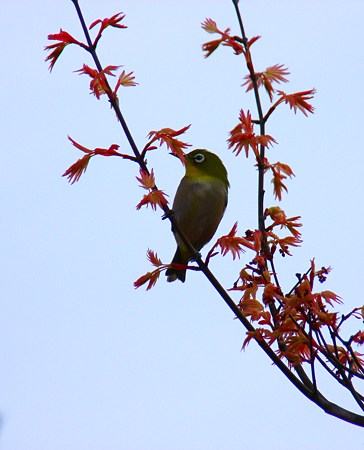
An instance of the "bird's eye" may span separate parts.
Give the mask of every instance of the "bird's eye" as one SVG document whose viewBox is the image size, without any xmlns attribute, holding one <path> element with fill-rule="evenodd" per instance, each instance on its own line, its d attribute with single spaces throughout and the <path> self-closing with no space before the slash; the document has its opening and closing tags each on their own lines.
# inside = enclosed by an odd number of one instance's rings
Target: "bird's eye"
<svg viewBox="0 0 364 450">
<path fill-rule="evenodd" d="M 197 154 L 194 158 L 194 161 L 197 163 L 201 163 L 205 160 L 205 156 L 202 154 L 201 153 Z"/>
</svg>

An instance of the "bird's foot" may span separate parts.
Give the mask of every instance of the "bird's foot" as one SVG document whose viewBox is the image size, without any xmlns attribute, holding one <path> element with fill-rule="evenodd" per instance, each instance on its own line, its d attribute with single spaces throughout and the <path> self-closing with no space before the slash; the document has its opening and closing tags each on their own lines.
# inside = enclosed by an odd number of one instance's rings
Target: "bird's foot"
<svg viewBox="0 0 364 450">
<path fill-rule="evenodd" d="M 162 217 L 162 221 L 163 220 L 170 218 L 174 216 L 175 212 L 173 209 L 171 209 L 165 213 Z"/>
<path fill-rule="evenodd" d="M 196 252 L 192 254 L 189 258 L 189 261 L 193 261 L 196 262 L 196 261 L 201 259 L 201 253 L 197 251 Z"/>
</svg>

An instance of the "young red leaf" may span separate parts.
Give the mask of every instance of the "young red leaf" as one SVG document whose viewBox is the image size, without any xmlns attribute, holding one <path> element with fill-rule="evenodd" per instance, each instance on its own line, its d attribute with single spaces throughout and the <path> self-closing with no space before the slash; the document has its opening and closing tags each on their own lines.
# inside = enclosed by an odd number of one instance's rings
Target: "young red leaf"
<svg viewBox="0 0 364 450">
<path fill-rule="evenodd" d="M 120 12 L 112 16 L 111 18 L 99 19 L 95 21 L 90 25 L 89 29 L 91 29 L 97 25 L 100 24 L 100 28 L 96 37 L 94 41 L 93 45 L 95 48 L 97 44 L 101 37 L 103 31 L 109 26 L 121 29 L 124 29 L 128 27 L 119 23 L 123 20 L 125 16 L 126 15 Z"/>
<path fill-rule="evenodd" d="M 241 109 L 239 117 L 239 124 L 230 132 L 230 136 L 228 140 L 229 148 L 232 148 L 234 153 L 236 152 L 237 157 L 244 148 L 246 156 L 247 158 L 251 147 L 256 155 L 258 153 L 258 147 L 254 131 L 254 126 L 252 122 L 251 115 L 250 111 L 248 109 L 247 114 Z"/>
<path fill-rule="evenodd" d="M 119 77 L 115 87 L 114 90 L 114 92 L 115 96 L 120 86 L 129 87 L 138 85 L 138 83 L 134 81 L 135 77 L 133 76 L 133 72 L 128 73 L 128 74 L 123 70 Z"/>
<path fill-rule="evenodd" d="M 257 300 L 253 297 L 254 298 L 249 298 L 242 300 L 239 304 L 239 308 L 243 313 L 246 317 L 251 317 L 251 321 L 256 321 L 260 319 L 264 310 L 264 306 Z"/>
<path fill-rule="evenodd" d="M 91 154 L 86 154 L 72 165 L 61 175 L 67 177 L 69 182 L 73 184 L 78 181 L 87 168 L 90 160 L 93 155 Z"/>
<path fill-rule="evenodd" d="M 271 283 L 267 283 L 264 289 L 262 298 L 265 305 L 269 305 L 267 304 L 272 303 L 277 299 L 282 299 L 282 294 L 280 288 Z"/>
<path fill-rule="evenodd" d="M 112 65 L 108 65 L 101 71 L 105 74 L 112 76 L 116 76 L 113 72 L 117 71 L 122 66 L 118 65 L 119 66 Z"/>
<path fill-rule="evenodd" d="M 277 142 L 272 136 L 268 135 L 257 135 L 256 138 L 257 143 L 265 147 L 268 147 L 274 143 L 278 144 L 277 143 Z"/>
<path fill-rule="evenodd" d="M 221 249 L 221 253 L 224 257 L 230 250 L 234 261 L 236 257 L 240 258 L 240 253 L 246 252 L 241 246 L 246 244 L 246 239 L 242 238 L 243 237 L 236 236 L 237 228 L 237 221 L 232 228 L 228 235 L 223 236 L 217 240 L 217 245 L 219 245 Z"/>
<path fill-rule="evenodd" d="M 256 72 L 255 76 L 258 88 L 262 85 L 264 86 L 272 102 L 273 97 L 274 89 L 272 83 L 289 82 L 284 76 L 289 74 L 288 70 L 282 65 L 276 65 L 272 66 L 268 67 L 264 72 Z M 254 85 L 251 78 L 250 74 L 243 77 L 247 80 L 242 84 L 247 86 L 246 92 L 250 91 Z"/>
<path fill-rule="evenodd" d="M 148 248 L 147 253 L 147 258 L 156 269 L 152 272 L 148 272 L 139 278 L 134 283 L 134 287 L 137 288 L 147 283 L 147 290 L 150 290 L 156 283 L 158 279 L 161 272 L 169 267 L 169 265 L 163 264 L 161 260 L 160 260 L 155 252 Z"/>
<path fill-rule="evenodd" d="M 49 70 L 52 71 L 55 64 L 57 60 L 63 51 L 66 46 L 70 44 L 75 44 L 80 46 L 84 48 L 89 48 L 84 44 L 77 40 L 67 32 L 60 29 L 60 32 L 56 34 L 52 34 L 48 35 L 48 40 L 59 40 L 60 42 L 46 46 L 43 50 L 52 52 L 46 57 L 45 61 L 50 61 Z"/>
<path fill-rule="evenodd" d="M 281 98 L 280 101 L 283 101 L 290 106 L 290 109 L 293 109 L 295 113 L 299 110 L 306 116 L 308 116 L 307 112 L 312 113 L 314 112 L 314 107 L 306 101 L 312 99 L 317 90 L 314 89 L 306 91 L 299 92 L 292 94 L 287 94 L 282 91 L 277 91 Z"/>
<path fill-rule="evenodd" d="M 138 288 L 147 283 L 148 283 L 146 290 L 150 290 L 156 283 L 160 275 L 160 271 L 161 270 L 157 269 L 151 272 L 148 272 L 144 275 L 138 278 L 134 283 L 134 288 Z"/>
<path fill-rule="evenodd" d="M 112 18 L 107 18 L 103 19 L 103 20 L 99 19 L 93 22 L 89 27 L 90 30 L 98 24 L 101 24 L 100 29 L 102 31 L 109 26 L 115 27 L 117 28 L 124 29 L 128 27 L 119 23 L 125 18 L 125 14 L 121 12 L 120 12 L 110 17 Z"/>
<path fill-rule="evenodd" d="M 282 179 L 285 179 L 286 177 L 281 175 L 277 172 L 273 171 L 273 177 L 271 181 L 273 184 L 273 190 L 276 200 L 277 198 L 280 202 L 282 199 L 282 192 L 284 189 L 287 193 L 288 191 L 287 186 L 283 183 Z"/>
<path fill-rule="evenodd" d="M 261 38 L 262 37 L 258 35 L 256 36 L 251 37 L 253 38 L 248 39 L 247 43 L 246 44 L 247 49 L 251 49 L 250 48 L 255 42 Z"/>
<path fill-rule="evenodd" d="M 190 125 L 188 125 L 179 130 L 175 130 L 170 128 L 164 128 L 158 131 L 152 131 L 147 135 L 150 140 L 145 146 L 144 151 L 147 151 L 153 148 L 152 145 L 154 142 L 158 141 L 160 146 L 165 143 L 170 151 L 171 149 L 171 153 L 179 158 L 183 164 L 185 163 L 184 152 L 183 150 L 192 145 L 175 138 L 187 131 L 190 127 Z"/>
<path fill-rule="evenodd" d="M 206 19 L 201 25 L 204 30 L 211 34 L 215 33 L 220 34 L 221 38 L 219 39 L 207 42 L 202 45 L 202 49 L 205 53 L 205 58 L 209 57 L 219 46 L 222 43 L 229 46 L 236 47 L 236 53 L 240 50 L 241 45 L 235 41 L 230 35 L 230 30 L 228 27 L 225 31 L 221 31 L 217 26 L 216 22 L 211 19 Z"/>
<path fill-rule="evenodd" d="M 96 148 L 92 150 L 78 143 L 69 136 L 68 138 L 76 148 L 87 154 L 71 166 L 62 176 L 66 176 L 72 184 L 80 179 L 81 175 L 86 171 L 89 162 L 92 157 L 96 155 L 107 156 L 117 156 L 136 161 L 134 157 L 128 155 L 124 155 L 118 152 L 119 145 L 113 143 L 108 149 L 102 148 Z"/>
<path fill-rule="evenodd" d="M 237 55 L 239 55 L 243 53 L 245 54 L 245 50 L 244 45 L 237 41 L 232 37 L 227 38 L 229 39 L 224 39 L 223 45 L 226 46 L 230 47 L 234 50 L 234 54 Z"/>
<path fill-rule="evenodd" d="M 116 144 L 112 144 L 108 149 L 104 148 L 96 148 L 92 150 L 85 147 L 78 143 L 69 136 L 68 137 L 68 138 L 76 148 L 84 152 L 84 153 L 88 153 L 92 156 L 96 155 L 109 156 L 121 156 L 125 158 L 132 159 L 134 158 L 127 156 L 129 155 L 124 155 L 118 152 L 117 151 L 120 145 Z"/>
<path fill-rule="evenodd" d="M 161 267 L 163 264 L 161 260 L 160 260 L 155 252 L 149 249 L 147 251 L 147 258 L 151 263 L 153 266 L 157 267 Z"/>
<path fill-rule="evenodd" d="M 289 75 L 290 73 L 286 67 L 285 68 L 283 64 L 276 64 L 276 65 L 268 67 L 264 73 L 266 78 L 267 78 L 272 82 L 280 83 L 283 82 L 288 82 L 288 79 L 283 75 Z"/>
<path fill-rule="evenodd" d="M 250 111 L 248 110 L 246 114 L 242 109 L 239 115 L 239 124 L 230 132 L 230 136 L 227 141 L 230 149 L 232 148 L 237 157 L 244 148 L 245 152 L 247 158 L 249 154 L 249 149 L 252 149 L 256 157 L 259 158 L 259 144 L 267 147 L 274 142 L 276 143 L 275 139 L 271 136 L 267 135 L 256 135 L 254 131 L 254 125 L 252 120 Z"/>
<path fill-rule="evenodd" d="M 332 303 L 333 301 L 339 304 L 341 304 L 343 303 L 341 297 L 334 293 L 334 292 L 328 290 L 320 292 L 320 296 L 324 298 L 326 302 L 332 306 L 334 305 Z"/>
<path fill-rule="evenodd" d="M 106 75 L 115 76 L 113 72 L 117 70 L 120 66 L 116 66 L 110 65 L 106 67 L 101 71 L 94 69 L 84 64 L 82 68 L 75 71 L 80 73 L 78 74 L 85 74 L 91 77 L 92 79 L 90 83 L 90 88 L 91 92 L 95 95 L 98 100 L 101 96 L 102 95 L 109 91 L 108 81 L 107 83 Z"/>
<path fill-rule="evenodd" d="M 89 149 L 85 147 L 78 143 L 69 136 L 68 137 L 68 138 L 75 147 L 85 153 L 92 153 L 92 150 Z"/>
<path fill-rule="evenodd" d="M 284 256 L 286 254 L 290 256 L 291 256 L 291 252 L 290 254 L 289 249 L 290 246 L 297 247 L 302 243 L 301 239 L 295 236 L 287 236 L 287 237 L 279 239 L 278 238 L 275 245 L 279 245 L 280 249 L 280 253 Z"/>
<path fill-rule="evenodd" d="M 276 198 L 278 198 L 281 202 L 282 196 L 282 192 L 284 189 L 287 193 L 288 189 L 282 181 L 287 178 L 287 176 L 291 177 L 295 175 L 294 174 L 291 168 L 286 164 L 278 162 L 273 164 L 267 164 L 266 167 L 272 170 L 273 174 L 272 182 L 274 187 L 273 190 Z"/>
<path fill-rule="evenodd" d="M 139 182 L 141 183 L 141 187 L 144 189 L 149 190 L 154 188 L 155 184 L 155 178 L 153 170 L 153 168 L 150 173 L 147 172 L 141 169 L 140 170 L 140 177 L 136 177 Z"/>
<path fill-rule="evenodd" d="M 248 331 L 246 334 L 247 337 L 246 338 L 244 341 L 242 348 L 244 350 L 245 348 L 250 342 L 253 339 L 259 342 L 264 340 L 264 337 L 271 333 L 267 330 L 263 328 L 256 328 L 255 331 Z"/>
<path fill-rule="evenodd" d="M 137 210 L 141 209 L 142 206 L 151 206 L 153 210 L 156 210 L 157 205 L 158 206 L 162 208 L 168 204 L 168 202 L 166 198 L 166 194 L 163 191 L 159 190 L 153 190 L 148 194 L 143 196 L 142 200 L 140 201 L 136 207 Z"/>
<path fill-rule="evenodd" d="M 279 171 L 284 173 L 288 176 L 290 177 L 295 176 L 290 166 L 286 164 L 279 162 L 275 163 L 272 165 Z"/>
<path fill-rule="evenodd" d="M 221 38 L 219 39 L 207 42 L 202 45 L 202 49 L 205 53 L 206 52 L 204 56 L 206 58 L 210 56 L 219 46 L 223 41 L 225 39 Z"/>
<path fill-rule="evenodd" d="M 209 18 L 206 18 L 204 22 L 201 25 L 202 28 L 207 32 L 211 34 L 219 32 L 216 22 Z"/>
</svg>

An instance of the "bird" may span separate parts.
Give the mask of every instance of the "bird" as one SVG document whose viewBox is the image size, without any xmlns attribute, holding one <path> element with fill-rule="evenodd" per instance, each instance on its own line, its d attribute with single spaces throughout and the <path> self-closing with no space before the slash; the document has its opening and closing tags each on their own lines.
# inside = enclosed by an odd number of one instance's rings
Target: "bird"
<svg viewBox="0 0 364 450">
<path fill-rule="evenodd" d="M 213 237 L 224 214 L 228 201 L 228 194 L 229 184 L 227 171 L 222 161 L 216 154 L 204 149 L 195 149 L 185 155 L 185 174 L 177 189 L 172 208 L 176 222 L 196 251 L 201 250 Z M 173 229 L 172 224 L 172 230 L 178 246 L 171 264 L 187 265 L 189 259 L 193 256 L 188 250 L 177 233 Z M 184 283 L 186 278 L 186 269 L 179 270 L 169 267 L 166 271 L 167 281 L 172 282 L 178 279 Z"/>
</svg>

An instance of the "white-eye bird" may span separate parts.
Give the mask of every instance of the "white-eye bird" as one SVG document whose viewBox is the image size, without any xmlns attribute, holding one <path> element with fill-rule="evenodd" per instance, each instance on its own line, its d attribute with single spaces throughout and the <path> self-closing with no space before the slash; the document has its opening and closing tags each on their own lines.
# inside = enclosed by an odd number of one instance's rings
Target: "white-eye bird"
<svg viewBox="0 0 364 450">
<path fill-rule="evenodd" d="M 185 155 L 186 159 L 185 168 L 185 175 L 182 179 L 176 193 L 173 204 L 174 218 L 194 248 L 198 251 L 211 240 L 217 229 L 227 205 L 229 183 L 226 169 L 219 157 L 215 154 L 203 149 L 196 149 Z M 175 238 L 178 246 L 171 264 L 178 264 L 187 265 L 189 259 L 192 255 L 183 243 L 179 236 L 175 232 Z M 184 282 L 186 277 L 186 270 L 177 270 L 169 267 L 166 272 L 168 283 L 178 279 Z"/>
</svg>

